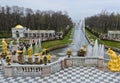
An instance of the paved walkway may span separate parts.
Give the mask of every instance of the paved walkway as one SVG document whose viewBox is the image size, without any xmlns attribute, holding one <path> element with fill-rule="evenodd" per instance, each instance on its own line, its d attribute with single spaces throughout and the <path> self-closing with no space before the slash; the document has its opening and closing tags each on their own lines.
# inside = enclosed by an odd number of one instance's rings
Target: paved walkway
<svg viewBox="0 0 120 83">
<path fill-rule="evenodd" d="M 6 77 L 4 76 L 2 71 L 0 71 L 0 83 L 120 83 L 120 75 L 115 73 L 105 72 L 99 70 L 93 67 L 70 67 L 68 68 L 67 68 L 63 70 L 61 70 L 61 71 L 46 77 Z"/>
</svg>

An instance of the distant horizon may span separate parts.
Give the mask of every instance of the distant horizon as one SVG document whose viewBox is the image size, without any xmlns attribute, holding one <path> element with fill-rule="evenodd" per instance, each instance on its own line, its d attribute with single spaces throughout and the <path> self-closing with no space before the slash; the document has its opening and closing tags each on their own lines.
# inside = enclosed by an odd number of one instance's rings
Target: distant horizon
<svg viewBox="0 0 120 83">
<path fill-rule="evenodd" d="M 0 0 L 1 2 L 0 1 L 0 6 L 8 6 L 12 7 L 13 6 L 17 6 L 26 8 L 30 8 L 35 11 L 35 10 L 46 11 L 52 10 L 53 11 L 62 11 L 62 12 L 66 11 L 70 17 L 71 17 L 74 22 L 78 22 L 80 19 L 84 19 L 85 17 L 89 17 L 100 13 L 105 10 L 108 12 L 112 13 L 112 12 L 116 13 L 120 13 L 119 9 L 120 7 L 120 1 L 118 0 L 99 0 L 101 1 L 95 0 L 83 0 L 85 1 L 79 0 L 72 1 L 66 0 L 60 0 L 62 1 L 52 0 L 53 1 L 49 0 L 35 0 L 37 1 L 33 0 L 8 0 L 10 1 L 6 0 Z"/>
</svg>

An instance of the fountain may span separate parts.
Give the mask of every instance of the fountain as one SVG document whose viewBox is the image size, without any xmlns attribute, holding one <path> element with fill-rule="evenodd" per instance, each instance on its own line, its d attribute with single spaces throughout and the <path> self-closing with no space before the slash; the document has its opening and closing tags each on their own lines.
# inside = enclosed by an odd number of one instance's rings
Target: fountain
<svg viewBox="0 0 120 83">
<path fill-rule="evenodd" d="M 98 48 L 98 40 L 96 39 L 94 44 L 93 51 L 93 56 L 96 57 L 98 56 L 98 51 L 99 53 Z"/>
<path fill-rule="evenodd" d="M 38 43 L 39 51 L 40 53 L 41 49 L 41 41 L 40 37 L 38 41 L 39 45 Z"/>
<path fill-rule="evenodd" d="M 104 56 L 105 50 L 104 51 L 105 48 L 103 47 L 105 46 L 100 44 L 99 46 L 98 41 L 96 38 L 93 48 L 91 45 L 88 45 L 87 48 L 87 52 L 86 56 L 89 57 L 93 57 L 104 58 Z"/>
<path fill-rule="evenodd" d="M 31 51 L 33 47 L 31 43 L 30 45 Z"/>
<path fill-rule="evenodd" d="M 12 52 L 13 42 L 14 41 L 10 41 L 9 47 L 9 51 Z"/>
<path fill-rule="evenodd" d="M 16 41 L 17 44 L 19 44 L 19 38 L 17 38 Z"/>
<path fill-rule="evenodd" d="M 88 44 L 87 49 L 86 57 L 92 56 L 93 54 L 93 49 L 91 45 L 89 45 Z"/>
<path fill-rule="evenodd" d="M 99 51 L 98 49 L 99 58 L 104 58 L 104 52 L 105 54 L 104 49 L 104 45 L 99 45 Z"/>
<path fill-rule="evenodd" d="M 26 50 L 27 50 L 25 46 L 24 45 L 23 50 L 24 54 L 26 54 Z"/>
</svg>

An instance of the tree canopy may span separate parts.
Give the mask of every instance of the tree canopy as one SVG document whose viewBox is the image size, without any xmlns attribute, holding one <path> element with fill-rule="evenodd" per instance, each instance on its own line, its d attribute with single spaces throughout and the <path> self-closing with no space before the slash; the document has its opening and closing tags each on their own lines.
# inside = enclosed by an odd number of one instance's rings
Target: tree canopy
<svg viewBox="0 0 120 83">
<path fill-rule="evenodd" d="M 10 7 L 8 6 L 4 7 L 0 6 L 0 37 L 7 37 L 11 36 L 11 28 L 13 28 L 15 26 L 19 24 L 28 28 L 35 30 L 48 30 L 63 31 L 63 33 L 65 32 L 67 28 L 66 28 L 69 24 L 70 28 L 73 24 L 71 19 L 68 15 L 67 12 L 63 12 L 59 11 L 55 12 L 56 11 L 42 11 L 38 10 L 34 11 L 33 10 L 29 8 L 25 8 L 16 6 Z"/>
<path fill-rule="evenodd" d="M 86 25 L 89 29 L 96 31 L 96 32 L 105 33 L 109 30 L 120 30 L 120 14 L 116 14 L 113 12 L 114 13 L 109 13 L 105 11 L 103 11 L 103 12 L 97 15 L 96 15 L 89 17 L 88 17 L 85 19 Z"/>
</svg>

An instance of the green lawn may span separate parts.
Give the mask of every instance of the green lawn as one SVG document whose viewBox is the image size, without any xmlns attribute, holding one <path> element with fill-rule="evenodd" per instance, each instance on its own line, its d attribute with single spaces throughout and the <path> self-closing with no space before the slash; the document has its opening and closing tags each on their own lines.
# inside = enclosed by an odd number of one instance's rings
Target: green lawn
<svg viewBox="0 0 120 83">
<path fill-rule="evenodd" d="M 53 47 L 64 45 L 69 44 L 73 41 L 71 40 L 69 40 L 72 34 L 73 28 L 72 28 L 64 38 L 63 40 L 57 40 L 45 42 L 42 43 L 42 48 L 48 48 L 46 49 Z"/>
<path fill-rule="evenodd" d="M 93 39 L 93 40 L 98 39 L 98 42 L 107 46 L 108 46 L 120 49 L 120 43 L 115 41 L 112 41 L 102 40 L 98 38 L 90 32 L 88 30 L 84 30 L 86 31 L 86 35 L 90 40 Z"/>
</svg>

